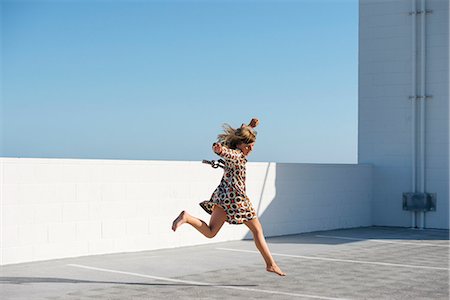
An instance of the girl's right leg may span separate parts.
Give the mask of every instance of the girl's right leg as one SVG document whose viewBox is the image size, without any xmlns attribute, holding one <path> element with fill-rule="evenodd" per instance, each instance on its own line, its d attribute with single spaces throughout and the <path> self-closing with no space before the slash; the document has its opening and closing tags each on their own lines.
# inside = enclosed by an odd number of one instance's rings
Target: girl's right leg
<svg viewBox="0 0 450 300">
<path fill-rule="evenodd" d="M 172 230 L 176 231 L 178 227 L 185 223 L 187 223 L 191 225 L 206 237 L 209 238 L 213 238 L 219 231 L 226 220 L 226 214 L 224 210 L 220 205 L 216 205 L 213 210 L 210 220 L 209 225 L 208 225 L 203 221 L 189 214 L 185 211 L 182 211 L 178 217 L 173 221 Z"/>
<path fill-rule="evenodd" d="M 244 223 L 251 231 L 257 248 L 262 255 L 266 263 L 266 271 L 273 272 L 281 276 L 285 276 L 286 275 L 278 266 L 273 258 L 271 254 L 268 246 L 266 242 L 261 224 L 258 218 L 256 218 L 249 221 L 245 221 Z"/>
</svg>

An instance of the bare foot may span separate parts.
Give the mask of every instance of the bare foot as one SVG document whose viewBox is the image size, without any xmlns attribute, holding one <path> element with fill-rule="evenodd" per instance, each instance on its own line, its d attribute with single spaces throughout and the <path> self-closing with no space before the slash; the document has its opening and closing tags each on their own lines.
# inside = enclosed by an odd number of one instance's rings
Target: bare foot
<svg viewBox="0 0 450 300">
<path fill-rule="evenodd" d="M 186 223 L 187 219 L 187 213 L 184 211 L 182 211 L 178 217 L 173 221 L 172 230 L 175 231 L 176 231 L 178 227 L 185 223 Z"/>
<path fill-rule="evenodd" d="M 274 265 L 266 267 L 266 269 L 268 272 L 272 272 L 277 274 L 281 276 L 285 276 L 287 275 L 283 272 L 281 270 L 277 265 Z"/>
</svg>

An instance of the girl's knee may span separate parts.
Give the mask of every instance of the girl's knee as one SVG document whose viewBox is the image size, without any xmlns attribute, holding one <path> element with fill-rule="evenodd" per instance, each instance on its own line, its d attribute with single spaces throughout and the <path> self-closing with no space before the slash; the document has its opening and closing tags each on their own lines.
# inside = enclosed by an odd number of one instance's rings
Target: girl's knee
<svg viewBox="0 0 450 300">
<path fill-rule="evenodd" d="M 261 225 L 258 219 L 252 219 L 252 220 L 244 222 L 245 225 L 249 228 L 253 235 L 262 234 L 263 232 L 262 226 Z"/>
<path fill-rule="evenodd" d="M 214 238 L 217 234 L 217 232 L 211 232 L 213 231 L 210 232 L 207 234 L 205 236 L 210 239 Z"/>
<path fill-rule="evenodd" d="M 254 228 L 256 229 L 252 230 L 252 233 L 254 237 L 264 236 L 264 234 L 262 228 Z"/>
</svg>

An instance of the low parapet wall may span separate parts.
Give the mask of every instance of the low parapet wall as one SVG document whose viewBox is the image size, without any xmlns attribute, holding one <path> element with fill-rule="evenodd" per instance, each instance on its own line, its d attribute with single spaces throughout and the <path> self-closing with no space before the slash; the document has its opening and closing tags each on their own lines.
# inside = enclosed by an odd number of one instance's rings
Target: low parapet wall
<svg viewBox="0 0 450 300">
<path fill-rule="evenodd" d="M 7 264 L 87 255 L 160 249 L 240 239 L 251 237 L 244 225 L 226 225 L 214 239 L 205 238 L 189 226 L 183 226 L 174 234 L 170 228 L 173 220 L 183 208 L 208 222 L 209 216 L 197 205 L 200 201 L 208 199 L 220 180 L 222 172 L 199 162 L 57 159 L 0 158 L 1 180 L 1 264 Z M 248 193 L 262 222 L 266 236 L 283 235 L 329 229 L 365 226 L 371 225 L 372 171 L 371 165 L 248 163 L 247 180 Z"/>
</svg>

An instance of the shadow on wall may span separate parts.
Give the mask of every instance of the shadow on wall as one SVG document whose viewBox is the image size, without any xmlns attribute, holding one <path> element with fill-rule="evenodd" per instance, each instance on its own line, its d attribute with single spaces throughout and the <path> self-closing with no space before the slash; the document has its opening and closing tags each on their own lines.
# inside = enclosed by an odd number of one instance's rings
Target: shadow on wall
<svg viewBox="0 0 450 300">
<path fill-rule="evenodd" d="M 268 163 L 266 167 L 264 180 L 259 197 L 259 199 L 252 199 L 253 202 L 266 236 L 276 236 L 303 233 L 307 231 L 306 222 L 305 218 L 309 209 L 313 195 L 306 192 L 308 191 L 307 184 L 308 180 L 304 171 L 296 163 L 294 168 L 288 166 L 291 164 L 273 163 Z M 252 239 L 252 235 L 250 231 L 243 239 Z"/>
<path fill-rule="evenodd" d="M 255 206 L 266 237 L 273 237 L 268 239 L 270 243 L 303 244 L 323 244 L 334 245 L 373 240 L 377 242 L 388 243 L 392 242 L 410 244 L 406 241 L 424 241 L 428 240 L 443 241 L 442 245 L 436 243 L 435 247 L 448 247 L 448 230 L 416 230 L 408 228 L 392 227 L 372 227 L 371 211 L 372 193 L 372 167 L 367 165 L 311 164 L 294 164 L 268 163 L 265 167 L 264 181 L 259 196 L 255 199 L 251 199 Z M 243 239 L 253 239 L 252 235 L 249 231 Z M 261 185 L 261 176 L 258 180 L 258 185 Z M 327 231 L 322 234 L 318 231 Z"/>
<path fill-rule="evenodd" d="M 265 236 L 275 236 L 288 235 L 325 230 L 371 226 L 371 185 L 370 170 L 363 166 L 354 165 L 269 163 L 266 168 L 264 181 L 259 199 L 252 199 L 264 230 Z M 243 239 L 252 239 L 252 235 L 249 231 Z M 352 241 L 339 241 L 343 243 Z"/>
</svg>

